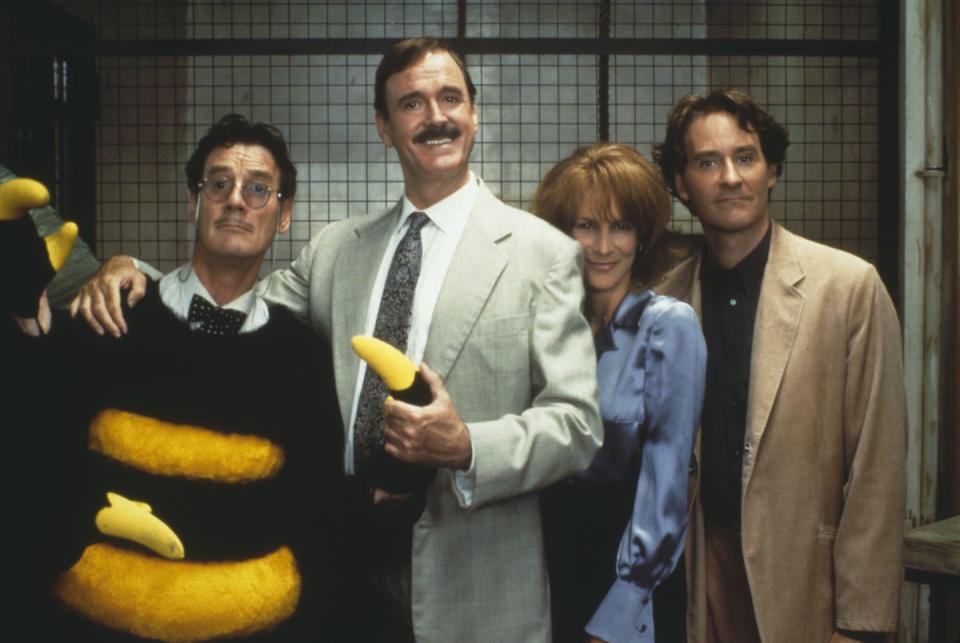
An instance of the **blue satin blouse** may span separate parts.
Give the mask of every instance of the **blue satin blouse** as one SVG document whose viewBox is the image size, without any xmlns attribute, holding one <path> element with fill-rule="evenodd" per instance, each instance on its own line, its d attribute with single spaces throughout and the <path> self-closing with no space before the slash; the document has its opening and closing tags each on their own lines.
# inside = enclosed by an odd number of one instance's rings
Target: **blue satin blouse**
<svg viewBox="0 0 960 643">
<path fill-rule="evenodd" d="M 621 539 L 616 564 L 617 578 L 587 626 L 587 633 L 612 643 L 654 641 L 652 594 L 655 587 L 673 571 L 682 552 L 688 514 L 687 499 L 688 469 L 703 402 L 706 359 L 706 348 L 697 315 L 688 304 L 648 291 L 628 293 L 616 311 L 613 321 L 595 337 L 600 409 L 604 424 L 604 444 L 581 478 L 598 481 L 637 480 L 636 495 L 631 517 Z"/>
</svg>

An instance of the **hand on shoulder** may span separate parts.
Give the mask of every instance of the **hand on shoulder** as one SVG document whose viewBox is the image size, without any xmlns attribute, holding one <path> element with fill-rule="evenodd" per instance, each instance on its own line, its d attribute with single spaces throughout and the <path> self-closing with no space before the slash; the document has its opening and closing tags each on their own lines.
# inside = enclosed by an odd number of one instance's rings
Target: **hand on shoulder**
<svg viewBox="0 0 960 643">
<path fill-rule="evenodd" d="M 101 268 L 81 289 L 68 308 L 72 317 L 81 314 L 91 328 L 101 336 L 106 332 L 117 338 L 128 331 L 122 310 L 122 290 L 128 290 L 126 301 L 128 306 L 133 307 L 145 296 L 147 281 L 145 275 L 137 269 L 132 257 L 120 255 L 108 259 Z"/>
</svg>

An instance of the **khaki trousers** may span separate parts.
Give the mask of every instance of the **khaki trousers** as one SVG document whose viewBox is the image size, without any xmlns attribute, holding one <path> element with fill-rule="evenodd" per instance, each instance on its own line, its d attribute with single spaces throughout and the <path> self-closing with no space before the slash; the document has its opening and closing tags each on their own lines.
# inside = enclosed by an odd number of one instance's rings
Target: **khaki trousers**
<svg viewBox="0 0 960 643">
<path fill-rule="evenodd" d="M 709 520 L 705 520 L 706 556 L 707 643 L 760 643 L 751 595 L 745 569 L 740 536 L 736 531 L 711 524 Z"/>
</svg>

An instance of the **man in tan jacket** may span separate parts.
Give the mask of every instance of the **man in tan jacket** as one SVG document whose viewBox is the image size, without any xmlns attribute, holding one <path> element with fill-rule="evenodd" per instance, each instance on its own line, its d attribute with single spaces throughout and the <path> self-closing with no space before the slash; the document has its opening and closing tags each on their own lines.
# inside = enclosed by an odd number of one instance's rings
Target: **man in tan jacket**
<svg viewBox="0 0 960 643">
<path fill-rule="evenodd" d="M 666 138 L 653 153 L 671 190 L 701 222 L 706 243 L 702 249 L 670 272 L 657 290 L 691 302 L 701 316 L 709 353 L 701 436 L 691 466 L 692 513 L 686 549 L 689 597 L 687 623 L 689 641 L 798 643 L 882 640 L 896 628 L 900 585 L 905 484 L 905 420 L 900 329 L 894 306 L 873 266 L 856 257 L 794 235 L 771 220 L 767 200 L 781 173 L 789 135 L 747 93 L 737 90 L 717 90 L 704 97 L 688 95 L 670 113 Z"/>
</svg>

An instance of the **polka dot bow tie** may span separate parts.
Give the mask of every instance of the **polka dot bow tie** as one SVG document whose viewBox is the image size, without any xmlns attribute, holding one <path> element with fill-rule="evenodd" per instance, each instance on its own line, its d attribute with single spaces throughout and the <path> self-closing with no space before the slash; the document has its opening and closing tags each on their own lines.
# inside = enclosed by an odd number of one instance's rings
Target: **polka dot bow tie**
<svg viewBox="0 0 960 643">
<path fill-rule="evenodd" d="M 191 300 L 188 315 L 188 320 L 191 330 L 202 333 L 213 335 L 234 335 L 238 333 L 246 317 L 246 313 L 234 310 L 217 307 L 198 295 L 194 294 Z"/>
</svg>

